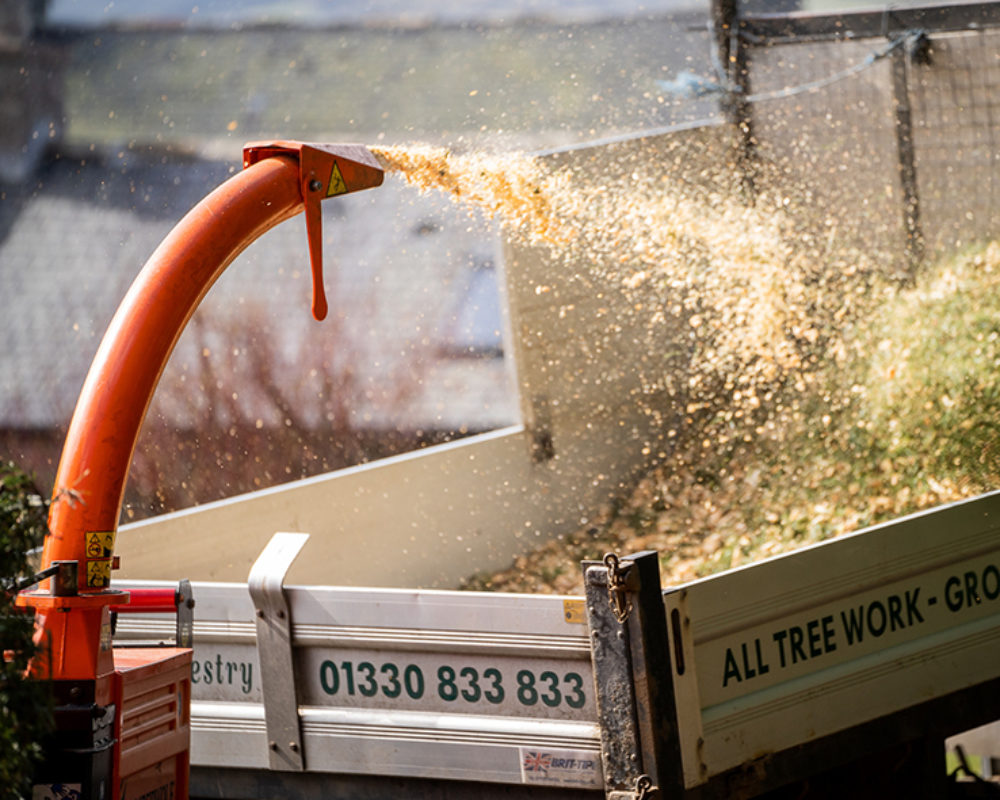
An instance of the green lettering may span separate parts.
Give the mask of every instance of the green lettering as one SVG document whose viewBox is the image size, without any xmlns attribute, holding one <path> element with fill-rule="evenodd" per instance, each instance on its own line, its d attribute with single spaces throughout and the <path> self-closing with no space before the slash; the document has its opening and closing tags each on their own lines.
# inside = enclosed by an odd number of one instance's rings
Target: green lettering
<svg viewBox="0 0 1000 800">
<path fill-rule="evenodd" d="M 741 682 L 742 678 L 734 655 L 731 648 L 726 648 L 723 683 L 723 689 L 727 686 L 730 680 L 734 678 L 737 682 Z"/>
</svg>

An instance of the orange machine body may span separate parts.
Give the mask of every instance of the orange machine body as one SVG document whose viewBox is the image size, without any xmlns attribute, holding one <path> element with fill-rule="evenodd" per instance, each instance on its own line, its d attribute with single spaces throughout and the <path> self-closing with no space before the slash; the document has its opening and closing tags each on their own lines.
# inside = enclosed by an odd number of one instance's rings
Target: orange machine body
<svg viewBox="0 0 1000 800">
<path fill-rule="evenodd" d="M 149 683 L 188 702 L 189 692 L 181 677 L 190 664 L 190 653 L 154 649 L 120 656 L 112 649 L 109 607 L 128 602 L 128 594 L 110 588 L 114 546 L 126 479 L 138 435 L 160 375 L 185 325 L 214 282 L 244 248 L 275 225 L 305 210 L 314 281 L 313 315 L 319 320 L 325 316 L 319 203 L 323 198 L 380 185 L 383 170 L 364 146 L 310 145 L 296 142 L 249 144 L 244 151 L 244 170 L 216 189 L 183 218 L 149 259 L 119 307 L 93 361 L 71 421 L 56 478 L 41 569 L 62 563 L 74 564 L 76 579 L 67 586 L 53 578 L 37 590 L 20 593 L 18 604 L 35 610 L 37 642 L 44 653 L 31 665 L 33 677 L 55 681 L 58 709 L 80 700 L 102 710 L 115 706 L 116 734 L 111 792 L 105 794 L 98 776 L 81 796 L 133 797 L 132 788 L 160 780 L 173 781 L 173 797 L 186 797 L 187 710 L 175 708 L 177 719 L 169 723 L 170 709 L 159 705 L 159 727 L 154 725 L 138 750 L 129 745 L 125 725 L 133 716 L 129 704 L 149 702 L 148 696 L 129 688 Z M 63 697 L 58 686 L 74 687 Z M 134 768 L 143 778 L 121 771 Z"/>
<path fill-rule="evenodd" d="M 190 724 L 191 650 L 184 648 L 123 648 L 115 650 L 116 741 L 114 747 L 114 762 L 117 766 L 116 796 L 120 800 L 139 800 L 143 798 L 188 798 Z"/>
</svg>

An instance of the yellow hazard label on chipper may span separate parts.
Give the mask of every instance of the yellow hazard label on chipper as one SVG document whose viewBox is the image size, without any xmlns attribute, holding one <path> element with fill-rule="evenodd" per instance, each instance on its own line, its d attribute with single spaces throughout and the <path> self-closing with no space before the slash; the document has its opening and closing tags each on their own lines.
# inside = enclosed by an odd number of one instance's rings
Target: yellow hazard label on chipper
<svg viewBox="0 0 1000 800">
<path fill-rule="evenodd" d="M 348 189 L 338 165 L 334 162 L 331 173 L 330 180 L 328 184 L 326 197 L 347 193 Z"/>
<path fill-rule="evenodd" d="M 116 531 L 96 531 L 85 533 L 86 582 L 87 588 L 106 588 L 110 583 Z"/>
<path fill-rule="evenodd" d="M 87 588 L 106 588 L 110 583 L 111 571 L 112 563 L 111 559 L 87 561 Z"/>
<path fill-rule="evenodd" d="M 115 536 L 115 531 L 108 532 L 89 532 L 85 534 L 85 552 L 86 558 L 90 559 L 94 558 L 99 559 L 111 558 L 114 550 Z"/>
</svg>

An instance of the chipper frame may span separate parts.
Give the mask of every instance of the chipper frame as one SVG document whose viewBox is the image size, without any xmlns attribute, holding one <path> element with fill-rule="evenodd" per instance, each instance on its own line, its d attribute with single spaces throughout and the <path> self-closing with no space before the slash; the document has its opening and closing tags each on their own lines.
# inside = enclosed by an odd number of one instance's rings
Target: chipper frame
<svg viewBox="0 0 1000 800">
<path fill-rule="evenodd" d="M 152 255 L 121 304 L 97 352 L 72 417 L 57 474 L 42 558 L 39 588 L 19 594 L 18 605 L 34 610 L 40 655 L 32 663 L 33 678 L 52 681 L 56 705 L 56 735 L 36 783 L 43 788 L 60 784 L 94 800 L 141 797 L 164 788 L 174 798 L 186 797 L 189 731 L 190 650 L 182 648 L 124 649 L 112 648 L 111 608 L 129 604 L 129 593 L 111 588 L 114 548 L 125 483 L 139 431 L 163 368 L 188 320 L 221 273 L 249 244 L 277 224 L 304 211 L 313 276 L 313 314 L 318 321 L 328 313 L 322 278 L 321 199 L 381 185 L 384 171 L 367 148 L 359 145 L 319 145 L 280 141 L 246 145 L 242 171 L 215 190 L 187 214 Z"/>
</svg>

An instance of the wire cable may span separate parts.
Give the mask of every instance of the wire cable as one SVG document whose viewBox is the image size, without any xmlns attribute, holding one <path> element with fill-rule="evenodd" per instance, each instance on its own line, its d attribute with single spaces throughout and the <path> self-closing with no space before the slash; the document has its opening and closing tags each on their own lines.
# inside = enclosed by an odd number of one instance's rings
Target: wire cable
<svg viewBox="0 0 1000 800">
<path fill-rule="evenodd" d="M 785 98 L 816 91 L 862 72 L 893 53 L 897 49 L 911 42 L 916 42 L 927 35 L 923 29 L 913 29 L 898 35 L 885 45 L 872 51 L 861 62 L 820 79 L 780 89 L 744 95 L 740 87 L 736 86 L 725 72 L 715 48 L 711 50 L 712 65 L 717 76 L 715 80 L 698 76 L 688 71 L 681 72 L 672 81 L 656 81 L 661 88 L 679 97 L 688 98 L 716 95 L 739 97 L 746 102 L 752 103 Z"/>
</svg>

